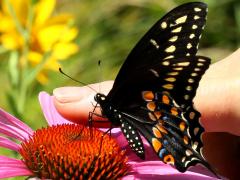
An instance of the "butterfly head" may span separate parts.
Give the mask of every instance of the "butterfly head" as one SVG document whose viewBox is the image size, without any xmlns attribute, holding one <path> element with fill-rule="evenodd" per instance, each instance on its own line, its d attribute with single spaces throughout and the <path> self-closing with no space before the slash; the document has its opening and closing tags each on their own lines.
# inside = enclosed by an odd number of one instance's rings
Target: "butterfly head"
<svg viewBox="0 0 240 180">
<path fill-rule="evenodd" d="M 102 105 L 105 100 L 106 100 L 106 96 L 104 94 L 98 93 L 94 96 L 94 100 L 101 105 Z"/>
</svg>

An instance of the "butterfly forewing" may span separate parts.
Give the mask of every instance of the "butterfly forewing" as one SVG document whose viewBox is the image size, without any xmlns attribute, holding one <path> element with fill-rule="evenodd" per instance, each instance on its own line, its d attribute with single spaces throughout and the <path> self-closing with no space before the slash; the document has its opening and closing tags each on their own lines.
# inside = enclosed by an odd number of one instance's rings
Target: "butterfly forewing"
<svg viewBox="0 0 240 180">
<path fill-rule="evenodd" d="M 136 45 L 128 56 L 121 69 L 115 81 L 115 85 L 117 86 L 130 76 L 131 76 L 131 71 L 136 68 L 144 67 L 151 62 L 151 64 L 156 63 L 156 61 L 161 61 L 165 59 L 172 58 L 182 57 L 187 56 L 193 56 L 197 53 L 197 48 L 201 34 L 206 21 L 207 6 L 203 3 L 187 3 L 189 4 L 182 5 L 176 8 L 171 11 L 158 21 L 155 24 Z"/>
</svg>

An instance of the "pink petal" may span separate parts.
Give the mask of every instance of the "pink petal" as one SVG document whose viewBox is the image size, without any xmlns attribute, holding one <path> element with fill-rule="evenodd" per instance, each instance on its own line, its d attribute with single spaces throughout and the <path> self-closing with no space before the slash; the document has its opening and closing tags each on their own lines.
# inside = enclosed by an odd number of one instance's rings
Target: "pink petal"
<svg viewBox="0 0 240 180">
<path fill-rule="evenodd" d="M 29 138 L 27 137 L 33 134 L 33 130 L 27 125 L 15 117 L 5 111 L 4 110 L 0 108 L 0 122 L 10 126 L 15 127 L 15 129 L 18 129 L 22 131 L 23 132 L 25 132 L 21 134 L 26 137 L 24 138 Z"/>
<path fill-rule="evenodd" d="M 27 133 L 25 132 L 20 129 L 18 129 L 18 128 L 11 125 L 10 125 L 0 122 L 0 133 L 1 133 L 12 138 L 19 139 L 17 140 L 23 141 L 27 139 L 29 139 L 29 134 L 25 134 Z"/>
<path fill-rule="evenodd" d="M 17 159 L 4 156 L 1 156 L 0 154 L 0 168 L 13 167 L 26 167 L 26 166 L 23 162 L 23 161 Z"/>
<path fill-rule="evenodd" d="M 6 138 L 2 137 L 0 137 L 0 147 L 2 147 L 10 149 L 15 151 L 18 152 L 21 146 L 18 144 Z"/>
<path fill-rule="evenodd" d="M 210 177 L 205 175 L 188 171 L 184 173 L 181 173 L 179 172 L 175 169 L 164 164 L 159 161 L 145 161 L 147 162 L 142 162 L 135 164 L 131 164 L 132 166 L 132 172 L 128 175 L 123 178 L 124 180 L 133 179 L 133 176 L 135 180 L 139 179 L 144 180 L 151 179 L 158 180 L 170 180 L 168 179 L 175 180 L 193 180 L 191 179 L 198 180 L 203 180 L 218 179 L 216 178 Z"/>
<path fill-rule="evenodd" d="M 40 92 L 39 95 L 39 100 L 42 110 L 47 121 L 50 126 L 58 124 L 69 123 L 67 124 L 71 123 L 71 122 L 61 116 L 57 111 L 53 103 L 53 99 L 52 98 L 48 93 L 44 92 Z"/>
<path fill-rule="evenodd" d="M 0 156 L 0 178 L 6 178 L 18 176 L 30 176 L 34 174 L 26 167 L 26 165 L 20 160 L 3 156 Z"/>
<path fill-rule="evenodd" d="M 20 168 L 16 168 L 2 169 L 0 167 L 0 178 L 7 178 L 21 176 L 29 176 L 33 175 L 33 173 L 27 169 Z"/>
</svg>

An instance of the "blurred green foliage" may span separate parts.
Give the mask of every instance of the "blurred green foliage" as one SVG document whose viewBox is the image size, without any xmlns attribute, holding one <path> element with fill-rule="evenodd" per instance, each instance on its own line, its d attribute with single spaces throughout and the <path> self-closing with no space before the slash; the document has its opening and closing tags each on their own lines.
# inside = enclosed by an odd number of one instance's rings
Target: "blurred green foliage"
<svg viewBox="0 0 240 180">
<path fill-rule="evenodd" d="M 114 79 L 121 65 L 128 54 L 136 43 L 153 24 L 167 12 L 173 8 L 183 3 L 191 1 L 181 0 L 123 0 L 119 1 L 107 0 L 58 0 L 57 8 L 55 13 L 64 12 L 70 12 L 75 15 L 76 22 L 79 29 L 79 34 L 77 42 L 80 48 L 79 53 L 71 57 L 71 60 L 63 62 L 62 67 L 64 71 L 76 79 L 86 83 L 93 83 L 105 80 Z M 239 47 L 240 43 L 240 0 L 206 0 L 202 2 L 208 3 L 209 9 L 208 18 L 206 27 L 200 43 L 200 49 L 199 54 L 213 58 L 214 62 L 222 59 Z M 46 91 L 51 93 L 54 88 L 64 86 L 80 86 L 80 85 L 68 79 L 59 73 L 50 72 L 49 82 L 46 86 L 35 85 L 33 93 L 28 95 L 26 116 L 25 122 L 35 129 L 46 124 L 41 112 L 38 101 L 37 96 L 40 91 Z M 1 87 L 0 102 L 0 106 L 8 111 L 8 106 L 6 103 L 6 93 L 9 89 L 7 81 L 7 62 L 3 59 L 7 58 L 2 55 L 0 63 L 0 81 Z M 98 60 L 101 60 L 101 74 L 99 74 Z"/>
</svg>

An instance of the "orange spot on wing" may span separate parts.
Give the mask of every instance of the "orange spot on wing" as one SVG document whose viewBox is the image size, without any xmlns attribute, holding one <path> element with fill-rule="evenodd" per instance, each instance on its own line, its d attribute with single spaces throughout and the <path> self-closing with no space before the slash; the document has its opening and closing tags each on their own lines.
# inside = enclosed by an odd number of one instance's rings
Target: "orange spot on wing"
<svg viewBox="0 0 240 180">
<path fill-rule="evenodd" d="M 149 112 L 148 115 L 151 120 L 156 121 L 157 120 L 156 117 L 151 113 L 153 112 Z"/>
<path fill-rule="evenodd" d="M 163 159 L 164 162 L 169 164 L 173 164 L 174 166 L 174 157 L 173 156 L 169 154 L 170 155 L 166 155 Z"/>
<path fill-rule="evenodd" d="M 184 131 L 186 126 L 185 122 L 181 122 L 179 125 L 180 130 L 183 131 Z"/>
<path fill-rule="evenodd" d="M 154 95 L 152 91 L 144 91 L 142 94 L 143 99 L 147 101 L 150 101 L 154 99 Z"/>
<path fill-rule="evenodd" d="M 171 114 L 177 116 L 178 114 L 177 108 L 176 107 L 172 107 L 171 110 Z"/>
<path fill-rule="evenodd" d="M 152 138 L 152 145 L 155 151 L 155 152 L 159 152 L 160 148 L 161 150 L 162 144 L 158 139 L 154 138 Z"/>
<path fill-rule="evenodd" d="M 156 126 L 160 132 L 165 133 L 163 134 L 168 134 L 167 130 L 160 124 L 157 124 Z"/>
<path fill-rule="evenodd" d="M 163 95 L 162 98 L 163 103 L 168 104 L 170 103 L 169 97 L 167 95 Z"/>
<path fill-rule="evenodd" d="M 154 111 L 154 114 L 157 118 L 158 120 L 161 116 L 161 112 L 160 111 L 156 111 L 155 113 Z"/>
<path fill-rule="evenodd" d="M 156 107 L 156 104 L 153 102 L 149 102 L 148 104 L 147 102 L 147 107 L 150 111 L 154 111 Z"/>
<path fill-rule="evenodd" d="M 184 136 L 183 140 L 185 144 L 189 144 L 188 143 L 189 140 L 187 136 Z"/>
<path fill-rule="evenodd" d="M 162 135 L 158 128 L 154 127 L 153 127 L 152 131 L 153 129 L 153 133 L 157 138 L 161 138 L 162 136 Z"/>
</svg>

